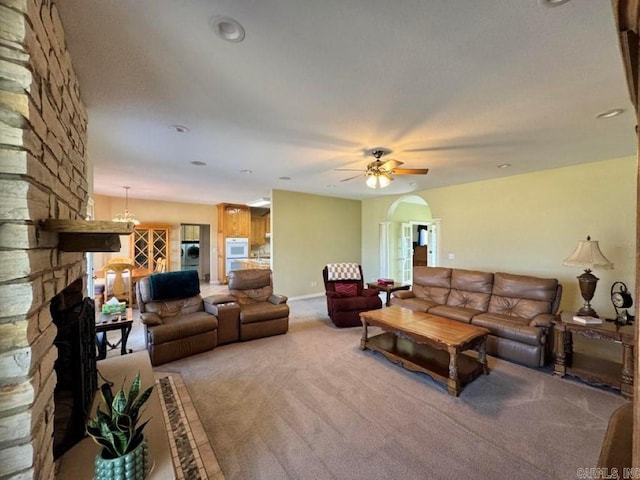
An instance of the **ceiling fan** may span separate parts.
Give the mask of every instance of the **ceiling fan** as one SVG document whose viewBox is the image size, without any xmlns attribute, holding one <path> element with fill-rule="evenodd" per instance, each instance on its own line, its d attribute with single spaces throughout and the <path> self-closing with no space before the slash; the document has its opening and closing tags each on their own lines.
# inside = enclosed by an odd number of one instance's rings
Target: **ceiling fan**
<svg viewBox="0 0 640 480">
<path fill-rule="evenodd" d="M 366 152 L 376 159 L 368 164 L 364 174 L 367 186 L 371 188 L 383 188 L 389 185 L 393 179 L 393 175 L 411 175 L 413 174 L 424 175 L 428 173 L 429 169 L 405 169 L 397 168 L 403 164 L 403 162 L 391 159 L 384 161 L 380 159 L 391 152 L 391 150 L 383 147 L 377 147 Z M 361 176 L 360 174 L 341 180 L 341 182 L 348 181 Z M 337 171 L 363 171 L 356 169 L 344 169 L 338 168 Z"/>
</svg>

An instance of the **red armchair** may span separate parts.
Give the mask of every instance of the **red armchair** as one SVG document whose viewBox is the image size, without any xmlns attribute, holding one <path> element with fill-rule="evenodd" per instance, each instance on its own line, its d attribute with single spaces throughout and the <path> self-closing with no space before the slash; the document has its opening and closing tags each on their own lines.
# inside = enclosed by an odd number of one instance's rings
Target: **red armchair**
<svg viewBox="0 0 640 480">
<path fill-rule="evenodd" d="M 328 315 L 337 328 L 361 326 L 359 313 L 365 311 L 379 309 L 383 306 L 377 290 L 364 288 L 362 269 L 359 264 L 331 264 L 324 267 L 323 272 L 323 277 L 326 294 Z"/>
</svg>

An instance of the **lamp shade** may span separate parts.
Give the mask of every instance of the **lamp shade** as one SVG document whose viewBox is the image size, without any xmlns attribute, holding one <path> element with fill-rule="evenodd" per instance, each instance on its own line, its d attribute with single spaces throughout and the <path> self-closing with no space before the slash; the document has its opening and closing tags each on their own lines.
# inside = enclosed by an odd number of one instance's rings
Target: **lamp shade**
<svg viewBox="0 0 640 480">
<path fill-rule="evenodd" d="M 563 261 L 563 265 L 567 266 L 585 268 L 589 269 L 594 268 L 613 269 L 615 265 L 604 256 L 599 247 L 598 241 L 592 241 L 589 236 L 583 241 L 579 241 L 575 250 L 570 256 Z"/>
</svg>

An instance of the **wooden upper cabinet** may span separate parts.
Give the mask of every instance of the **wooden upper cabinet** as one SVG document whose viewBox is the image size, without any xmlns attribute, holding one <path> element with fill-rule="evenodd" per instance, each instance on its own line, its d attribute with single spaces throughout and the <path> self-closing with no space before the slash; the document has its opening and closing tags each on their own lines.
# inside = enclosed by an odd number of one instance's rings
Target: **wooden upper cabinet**
<svg viewBox="0 0 640 480">
<path fill-rule="evenodd" d="M 266 225 L 265 218 L 260 216 L 251 216 L 251 232 L 250 241 L 251 245 L 262 245 L 266 242 L 265 238 L 266 230 Z"/>
<path fill-rule="evenodd" d="M 251 221 L 250 210 L 247 206 L 231 204 L 218 204 L 218 228 L 219 232 L 223 233 L 224 237 L 249 237 L 250 235 Z"/>
</svg>

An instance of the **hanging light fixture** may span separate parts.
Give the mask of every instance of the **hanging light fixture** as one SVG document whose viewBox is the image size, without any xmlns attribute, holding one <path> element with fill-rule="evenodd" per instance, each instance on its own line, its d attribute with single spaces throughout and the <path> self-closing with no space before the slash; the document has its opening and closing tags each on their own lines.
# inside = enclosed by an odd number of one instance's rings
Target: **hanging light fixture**
<svg viewBox="0 0 640 480">
<path fill-rule="evenodd" d="M 131 188 L 128 186 L 122 186 L 125 190 L 125 206 L 124 213 L 118 213 L 111 221 L 118 222 L 132 223 L 139 226 L 140 222 L 128 209 L 128 190 Z"/>
</svg>

